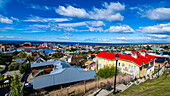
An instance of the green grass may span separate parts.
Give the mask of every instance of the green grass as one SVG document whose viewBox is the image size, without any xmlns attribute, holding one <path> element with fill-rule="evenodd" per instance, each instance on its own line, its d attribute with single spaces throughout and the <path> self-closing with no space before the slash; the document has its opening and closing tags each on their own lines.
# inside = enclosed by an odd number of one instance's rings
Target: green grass
<svg viewBox="0 0 170 96">
<path fill-rule="evenodd" d="M 161 76 L 159 78 L 155 78 L 151 80 L 149 80 L 149 79 L 143 83 L 142 83 L 139 85 L 133 85 L 128 89 L 123 92 L 117 94 L 117 96 L 170 96 L 170 73 L 170 69 L 167 69 L 165 73 Z M 168 71 L 169 73 L 167 73 Z M 110 96 L 112 96 L 111 94 Z"/>
<path fill-rule="evenodd" d="M 154 73 L 158 72 L 159 69 L 154 69 Z"/>
</svg>

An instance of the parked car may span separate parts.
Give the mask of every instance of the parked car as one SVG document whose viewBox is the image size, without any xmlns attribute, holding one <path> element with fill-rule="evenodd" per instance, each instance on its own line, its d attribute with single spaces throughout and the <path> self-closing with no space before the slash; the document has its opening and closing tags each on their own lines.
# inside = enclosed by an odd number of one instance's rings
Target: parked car
<svg viewBox="0 0 170 96">
<path fill-rule="evenodd" d="M 9 80 L 5 80 L 4 83 L 4 84 L 9 83 Z"/>
</svg>

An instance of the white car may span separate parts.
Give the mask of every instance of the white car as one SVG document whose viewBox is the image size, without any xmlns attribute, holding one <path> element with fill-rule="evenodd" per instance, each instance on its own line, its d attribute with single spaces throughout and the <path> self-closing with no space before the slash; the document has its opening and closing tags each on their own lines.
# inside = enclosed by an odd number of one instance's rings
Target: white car
<svg viewBox="0 0 170 96">
<path fill-rule="evenodd" d="M 5 84 L 10 82 L 8 81 L 10 80 L 5 80 L 4 82 Z"/>
<path fill-rule="evenodd" d="M 30 83 L 25 83 L 25 86 L 28 87 L 30 86 Z"/>
</svg>

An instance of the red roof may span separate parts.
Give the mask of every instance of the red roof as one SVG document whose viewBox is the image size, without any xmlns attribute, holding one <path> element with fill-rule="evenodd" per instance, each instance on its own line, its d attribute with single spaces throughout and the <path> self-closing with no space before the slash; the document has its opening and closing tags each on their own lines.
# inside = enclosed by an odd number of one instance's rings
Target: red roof
<svg viewBox="0 0 170 96">
<path fill-rule="evenodd" d="M 22 46 L 22 48 L 36 48 L 36 46 Z"/>
<path fill-rule="evenodd" d="M 130 53 L 139 53 L 135 50 Z"/>
<path fill-rule="evenodd" d="M 149 64 L 150 58 L 152 62 L 155 58 L 155 56 L 149 55 L 147 53 L 145 57 L 143 56 L 139 53 L 138 56 L 138 58 L 134 58 L 133 56 L 126 54 L 119 54 L 119 59 L 121 59 L 134 62 L 135 63 L 140 66 L 143 64 L 143 61 L 146 65 L 148 62 Z M 112 60 L 116 59 L 115 58 L 116 53 L 101 52 L 100 53 L 96 55 L 98 57 L 107 59 Z"/>
<path fill-rule="evenodd" d="M 145 50 L 141 50 L 141 52 L 148 52 Z"/>
</svg>

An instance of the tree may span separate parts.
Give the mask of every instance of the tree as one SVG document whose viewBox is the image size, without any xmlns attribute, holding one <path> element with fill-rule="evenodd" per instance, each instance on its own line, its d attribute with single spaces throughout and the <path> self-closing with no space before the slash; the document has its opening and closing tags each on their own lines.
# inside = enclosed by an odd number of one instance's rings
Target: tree
<svg viewBox="0 0 170 96">
<path fill-rule="evenodd" d="M 12 55 L 4 54 L 0 54 L 0 65 L 6 65 L 6 62 L 11 62 L 12 60 Z"/>
<path fill-rule="evenodd" d="M 20 52 L 19 55 L 20 58 L 25 58 L 27 56 L 25 52 Z"/>
<path fill-rule="evenodd" d="M 105 78 L 109 78 L 114 76 L 115 74 L 115 66 L 111 65 L 113 66 L 108 67 L 110 66 L 106 66 L 103 68 L 99 69 L 98 73 L 96 74 L 99 76 Z M 117 75 L 119 72 L 119 68 L 117 71 Z"/>
<path fill-rule="evenodd" d="M 15 73 L 14 72 L 13 78 L 11 84 L 11 86 L 12 96 L 22 96 L 22 93 L 20 93 L 22 87 L 21 82 L 19 78 L 19 75 Z"/>
<path fill-rule="evenodd" d="M 60 53 L 53 54 L 52 57 L 56 58 L 60 58 L 64 56 L 63 53 L 59 52 Z"/>
<path fill-rule="evenodd" d="M 96 54 L 101 53 L 99 52 L 101 51 L 97 51 L 97 52 L 94 53 Z"/>
<path fill-rule="evenodd" d="M 146 47 L 146 50 L 152 50 L 150 46 L 148 44 Z"/>
<path fill-rule="evenodd" d="M 13 52 L 13 55 L 18 55 L 18 53 L 20 52 L 17 51 Z"/>
<path fill-rule="evenodd" d="M 96 57 L 95 55 L 91 55 L 91 57 L 92 59 Z"/>
<path fill-rule="evenodd" d="M 30 63 L 24 63 L 23 65 L 19 66 L 19 70 L 21 74 L 22 74 L 30 68 Z"/>
<path fill-rule="evenodd" d="M 76 66 L 78 66 L 82 67 L 84 64 L 83 58 L 82 60 L 78 61 L 76 61 Z"/>
</svg>

